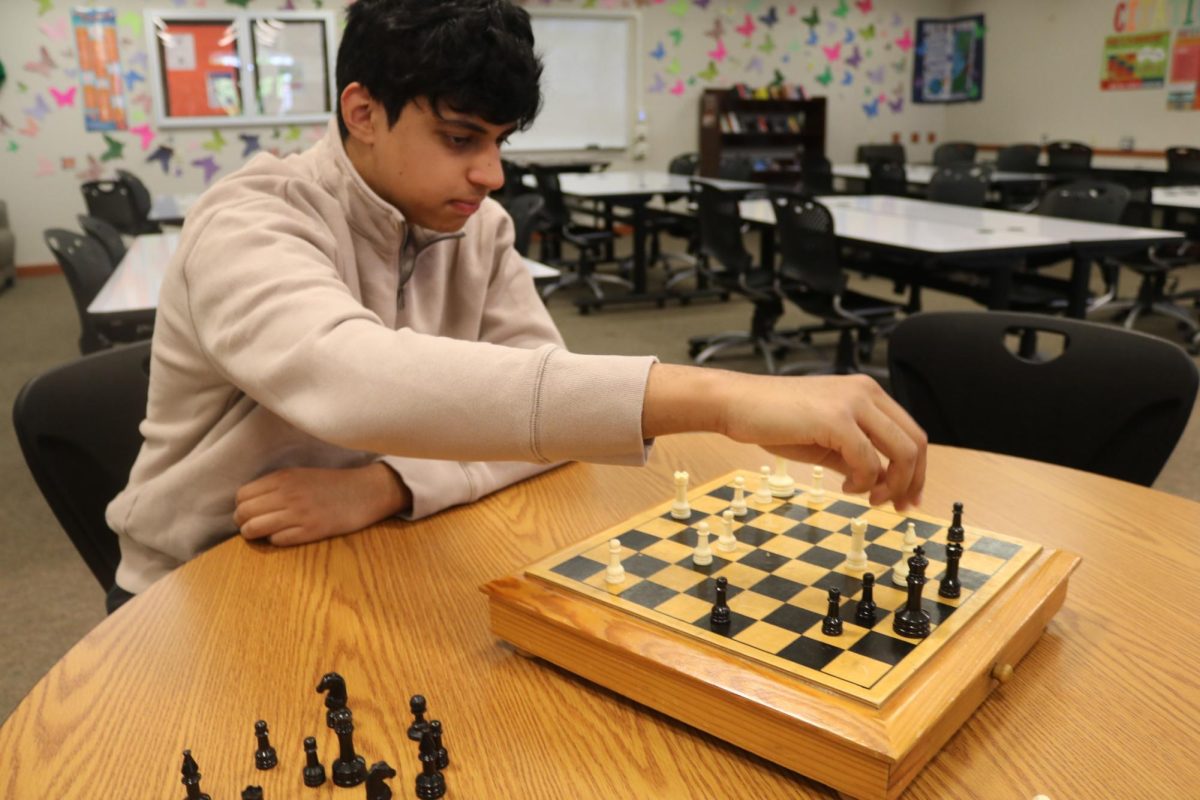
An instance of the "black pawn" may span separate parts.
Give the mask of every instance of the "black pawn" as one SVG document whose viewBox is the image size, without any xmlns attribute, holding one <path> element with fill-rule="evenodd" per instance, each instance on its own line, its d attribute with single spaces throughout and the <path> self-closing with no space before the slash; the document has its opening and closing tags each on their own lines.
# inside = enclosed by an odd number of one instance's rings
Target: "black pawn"
<svg viewBox="0 0 1200 800">
<path fill-rule="evenodd" d="M 926 579 L 925 572 L 929 562 L 924 556 L 924 548 L 918 545 L 914 551 L 914 555 L 908 559 L 909 573 L 907 580 L 908 595 L 905 607 L 894 614 L 893 628 L 897 634 L 910 638 L 923 638 L 929 635 L 931 619 L 929 613 L 921 607 L 921 595 Z"/>
<path fill-rule="evenodd" d="M 306 756 L 306 764 L 303 770 L 303 776 L 304 784 L 309 787 L 316 787 L 322 785 L 326 779 L 325 769 L 318 759 L 316 738 L 307 736 L 304 741 L 304 748 Z"/>
<path fill-rule="evenodd" d="M 385 761 L 380 761 L 371 765 L 366 780 L 366 800 L 390 800 L 393 795 L 392 790 L 385 780 L 396 777 L 396 771 Z"/>
<path fill-rule="evenodd" d="M 415 741 L 420 741 L 423 732 L 427 727 L 427 723 L 424 718 L 427 708 L 426 699 L 421 695 L 413 695 L 410 700 L 410 711 L 414 716 L 414 720 L 407 732 L 408 738 Z"/>
<path fill-rule="evenodd" d="M 416 777 L 416 796 L 421 800 L 435 800 L 444 796 L 446 792 L 446 786 L 444 777 L 437 766 L 436 748 L 433 741 L 432 731 L 427 728 L 423 731 L 420 741 L 420 758 L 422 765 L 422 773 Z"/>
<path fill-rule="evenodd" d="M 730 610 L 727 603 L 728 587 L 728 580 L 724 577 L 717 577 L 715 591 L 715 601 L 710 616 L 710 625 L 715 628 L 727 627 L 730 623 Z"/>
<path fill-rule="evenodd" d="M 432 741 L 435 748 L 436 763 L 439 770 L 445 770 L 449 764 L 448 753 L 442 742 L 443 732 L 441 721 L 433 720 L 429 724 Z"/>
<path fill-rule="evenodd" d="M 200 785 L 201 775 L 198 770 L 198 766 L 191 754 L 190 750 L 184 750 L 182 767 L 181 772 L 183 777 L 181 781 L 186 789 L 186 800 L 211 800 L 210 796 L 202 792 Z"/>
<path fill-rule="evenodd" d="M 242 792 L 241 795 L 242 800 L 263 800 L 263 790 L 261 786 L 254 786 L 247 786 Z"/>
<path fill-rule="evenodd" d="M 963 548 L 961 544 L 952 541 L 946 546 L 947 560 L 946 570 L 940 582 L 938 592 L 939 596 L 953 599 L 961 596 L 961 583 L 959 577 L 959 565 L 963 552 Z"/>
<path fill-rule="evenodd" d="M 333 713 L 347 706 L 347 696 L 344 678 L 336 672 L 331 672 L 324 675 L 316 688 L 317 693 L 327 692 L 324 703 L 327 709 L 327 725 L 331 730 L 334 726 Z"/>
<path fill-rule="evenodd" d="M 840 590 L 836 588 L 830 588 L 828 591 L 828 607 L 827 614 L 822 623 L 822 633 L 828 636 L 838 636 L 843 634 L 843 624 L 839 615 L 840 611 Z"/>
<path fill-rule="evenodd" d="M 965 532 L 962 525 L 963 505 L 960 501 L 953 504 L 953 516 L 952 523 L 948 531 L 947 538 L 948 542 L 953 542 L 960 543 L 964 542 L 964 536 Z"/>
<path fill-rule="evenodd" d="M 257 740 L 257 749 L 255 755 L 255 765 L 258 770 L 269 770 L 277 765 L 277 755 L 275 749 L 270 745 L 267 722 L 260 720 L 255 723 L 255 733 Z"/>
<path fill-rule="evenodd" d="M 342 708 L 335 712 L 334 719 L 335 723 L 334 730 L 337 736 L 340 750 L 339 756 L 331 765 L 332 777 L 334 784 L 341 787 L 352 787 L 361 784 L 366 778 L 367 773 L 365 759 L 355 753 L 352 736 L 354 728 L 352 714 L 349 708 Z"/>
<path fill-rule="evenodd" d="M 876 612 L 877 606 L 873 598 L 873 589 L 875 581 L 873 573 L 868 572 L 863 575 L 861 596 L 856 608 L 855 617 L 855 622 L 864 627 L 872 627 L 876 620 Z"/>
</svg>

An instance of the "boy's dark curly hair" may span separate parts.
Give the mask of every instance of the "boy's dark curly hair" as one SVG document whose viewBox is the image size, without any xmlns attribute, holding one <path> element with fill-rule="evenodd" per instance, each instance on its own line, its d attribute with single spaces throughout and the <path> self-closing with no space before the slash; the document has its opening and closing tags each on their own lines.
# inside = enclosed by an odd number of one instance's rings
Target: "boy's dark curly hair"
<svg viewBox="0 0 1200 800">
<path fill-rule="evenodd" d="M 347 9 L 347 23 L 337 55 L 336 78 L 339 98 L 346 86 L 357 81 L 387 110 L 389 125 L 395 125 L 405 104 L 417 98 L 427 98 L 435 111 L 444 106 L 456 112 L 478 116 L 494 125 L 515 123 L 520 131 L 530 127 L 542 103 L 539 82 L 543 66 L 535 51 L 529 13 L 506 0 L 358 0 Z M 338 102 L 338 126 L 344 140 L 348 135 Z"/>
</svg>

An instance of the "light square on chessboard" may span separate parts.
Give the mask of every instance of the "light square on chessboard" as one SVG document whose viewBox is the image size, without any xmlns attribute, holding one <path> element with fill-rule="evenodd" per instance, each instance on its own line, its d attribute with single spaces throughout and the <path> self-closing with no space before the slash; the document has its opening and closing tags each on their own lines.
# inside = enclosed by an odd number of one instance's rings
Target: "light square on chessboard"
<svg viewBox="0 0 1200 800">
<path fill-rule="evenodd" d="M 704 495 L 689 501 L 691 508 L 709 514 L 717 514 L 729 507 L 729 503 L 719 498 L 708 495 Z"/>
<path fill-rule="evenodd" d="M 828 674 L 838 677 L 865 688 L 871 687 L 891 669 L 891 665 L 853 652 L 848 651 L 839 655 L 826 665 L 823 671 Z"/>
<path fill-rule="evenodd" d="M 808 586 L 788 601 L 789 604 L 817 613 L 823 617 L 828 609 L 828 591 Z"/>
<path fill-rule="evenodd" d="M 711 613 L 712 604 L 701 599 L 687 594 L 679 594 L 658 605 L 655 610 L 683 622 L 690 623 L 700 618 L 705 614 Z"/>
<path fill-rule="evenodd" d="M 673 564 L 647 578 L 657 583 L 666 586 L 680 592 L 685 592 L 706 579 L 705 575 L 675 564 Z"/>
<path fill-rule="evenodd" d="M 777 554 L 786 558 L 793 559 L 797 557 L 812 547 L 813 545 L 802 541 L 785 536 L 776 536 L 769 541 L 761 545 L 761 549 Z"/>
<path fill-rule="evenodd" d="M 852 542 L 850 534 L 836 534 L 821 541 L 820 547 L 840 553 L 844 555 L 849 553 Z"/>
<path fill-rule="evenodd" d="M 860 639 L 867 634 L 869 629 L 850 623 L 843 623 L 843 634 L 836 636 L 830 636 L 823 633 L 822 629 L 823 621 L 815 624 L 803 634 L 805 637 L 817 640 L 844 649 L 848 649 Z"/>
<path fill-rule="evenodd" d="M 849 524 L 850 518 L 824 511 L 819 511 L 807 518 L 804 522 L 809 525 L 833 532 L 837 532 Z"/>
<path fill-rule="evenodd" d="M 877 580 L 873 590 L 873 598 L 880 609 L 893 610 L 903 606 L 907 599 L 907 591 L 893 585 L 889 585 Z M 890 584 L 890 573 L 888 579 Z"/>
<path fill-rule="evenodd" d="M 739 563 L 732 563 L 713 574 L 713 578 L 725 577 L 731 586 L 735 586 L 744 589 L 757 583 L 769 575 L 770 573 Z"/>
<path fill-rule="evenodd" d="M 663 538 L 670 536 L 686 529 L 688 526 L 679 522 L 659 517 L 655 517 L 636 525 L 634 529 Z"/>
<path fill-rule="evenodd" d="M 760 619 L 737 634 L 733 638 L 738 641 L 769 653 L 776 653 L 796 639 L 796 633 L 771 624 Z"/>
<path fill-rule="evenodd" d="M 662 540 L 645 548 L 642 552 L 648 555 L 673 564 L 679 562 L 693 553 L 693 548 L 679 542 L 668 540 Z"/>
<path fill-rule="evenodd" d="M 612 595 L 619 595 L 626 590 L 642 582 L 643 579 L 627 571 L 625 572 L 625 576 L 623 582 L 616 584 L 609 584 L 606 580 L 607 570 L 601 570 L 600 572 L 586 579 L 583 583 Z"/>
<path fill-rule="evenodd" d="M 808 586 L 814 583 L 829 572 L 828 568 L 802 561 L 796 560 L 786 563 L 771 574 Z"/>
<path fill-rule="evenodd" d="M 748 484 L 746 491 L 746 500 L 748 509 L 756 510 L 762 513 L 769 513 L 783 505 L 788 501 L 772 497 L 769 501 L 761 503 L 756 499 Z"/>
<path fill-rule="evenodd" d="M 888 530 L 875 539 L 873 543 L 891 549 L 898 551 L 902 551 L 904 546 L 904 532 L 900 530 Z M 918 543 L 923 543 L 924 540 L 918 539 Z"/>
<path fill-rule="evenodd" d="M 903 523 L 906 517 L 897 513 L 880 508 L 873 508 L 862 515 L 862 519 L 871 525 L 887 529 L 895 528 Z"/>
<path fill-rule="evenodd" d="M 831 571 L 852 577 L 861 580 L 864 574 L 869 572 L 876 576 L 882 575 L 890 569 L 890 565 L 873 562 L 868 560 L 867 565 L 864 569 L 858 570 L 851 569 L 844 563 L 835 566 Z"/>
<path fill-rule="evenodd" d="M 768 513 L 760 515 L 747 523 L 748 526 L 774 533 L 782 533 L 797 525 L 797 521 L 771 513 Z"/>
<path fill-rule="evenodd" d="M 979 551 L 965 550 L 960 561 L 960 567 L 984 574 L 990 575 L 1003 566 L 1006 560 Z"/>
<path fill-rule="evenodd" d="M 600 543 L 581 554 L 585 557 L 598 562 L 607 566 L 610 557 L 608 540 Z M 630 557 L 636 554 L 637 551 L 622 545 L 620 552 L 620 557 L 623 562 Z"/>
<path fill-rule="evenodd" d="M 761 619 L 783 605 L 782 601 L 769 597 L 748 589 L 729 599 L 728 603 L 731 610 L 756 619 Z"/>
</svg>

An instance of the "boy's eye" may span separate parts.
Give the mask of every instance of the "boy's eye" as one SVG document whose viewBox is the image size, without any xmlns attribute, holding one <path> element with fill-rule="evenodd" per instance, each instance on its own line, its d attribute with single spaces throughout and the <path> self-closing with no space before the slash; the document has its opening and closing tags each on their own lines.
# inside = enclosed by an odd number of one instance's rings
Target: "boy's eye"
<svg viewBox="0 0 1200 800">
<path fill-rule="evenodd" d="M 467 146 L 472 140 L 468 137 L 457 136 L 451 135 L 447 135 L 446 139 L 451 146 L 457 148 L 462 148 Z"/>
</svg>

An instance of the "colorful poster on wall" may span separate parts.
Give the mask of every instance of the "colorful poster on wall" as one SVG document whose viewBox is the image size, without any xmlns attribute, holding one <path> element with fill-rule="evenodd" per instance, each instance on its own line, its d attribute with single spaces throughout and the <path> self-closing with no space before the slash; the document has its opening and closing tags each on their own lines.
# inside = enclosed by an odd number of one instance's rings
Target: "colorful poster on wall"
<svg viewBox="0 0 1200 800">
<path fill-rule="evenodd" d="M 241 113 L 241 65 L 237 50 L 237 33 L 233 18 L 228 19 L 163 21 L 160 26 L 158 39 L 163 76 L 165 116 L 170 118 L 234 116 Z"/>
<path fill-rule="evenodd" d="M 985 26 L 983 14 L 949 19 L 918 19 L 913 82 L 913 101 L 917 103 L 951 103 L 980 101 L 983 93 L 984 45 Z"/>
<path fill-rule="evenodd" d="M 1177 30 L 1172 52 L 1169 81 L 1167 87 L 1167 109 L 1172 110 L 1200 110 L 1200 28 Z"/>
<path fill-rule="evenodd" d="M 1142 33 L 1121 34 L 1105 37 L 1101 81 L 1101 90 L 1116 90 L 1154 88 L 1161 88 L 1165 81 L 1170 32 L 1165 30 Z"/>
<path fill-rule="evenodd" d="M 104 131 L 125 130 L 127 120 L 122 71 L 120 62 L 115 10 L 110 8 L 74 8 L 71 13 L 83 91 L 83 107 L 86 131 Z"/>
</svg>

